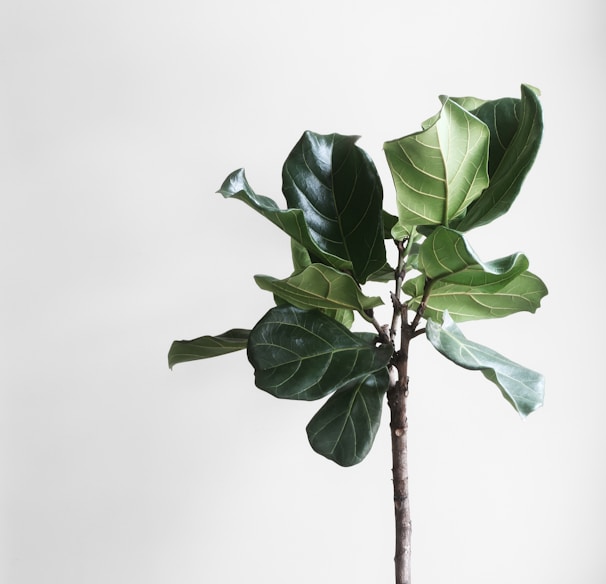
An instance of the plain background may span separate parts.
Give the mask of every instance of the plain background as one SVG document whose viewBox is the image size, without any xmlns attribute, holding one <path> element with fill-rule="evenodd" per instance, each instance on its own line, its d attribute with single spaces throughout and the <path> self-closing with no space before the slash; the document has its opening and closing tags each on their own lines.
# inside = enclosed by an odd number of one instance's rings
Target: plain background
<svg viewBox="0 0 606 584">
<path fill-rule="evenodd" d="M 280 165 L 304 130 L 358 134 L 383 176 L 387 208 L 393 205 L 393 185 L 382 154 L 382 142 L 413 132 L 439 108 L 438 96 L 518 97 L 521 82 L 541 88 L 546 130 L 540 154 L 511 213 L 469 237 L 483 260 L 523 250 L 551 290 L 538 314 L 464 325 L 465 334 L 547 375 L 546 406 L 523 423 L 489 382 L 446 361 L 424 341 L 415 342 L 411 359 L 410 464 L 414 534 L 413 573 L 415 584 L 601 584 L 606 581 L 606 442 L 602 287 L 604 191 L 604 7 L 598 0 L 450 1 L 414 2 L 339 0 L 277 1 L 7 0 L 0 16 L 2 66 L 0 255 L 1 261 L 1 441 L 2 448 L 0 580 L 9 584 L 392 583 L 393 536 L 388 425 L 384 423 L 371 454 L 360 466 L 344 470 L 314 454 L 307 444 L 304 427 L 319 405 L 276 400 L 254 388 L 252 371 L 243 352 L 168 369 L 165 356 L 172 340 L 251 327 L 271 305 L 271 297 L 254 286 L 253 273 L 285 277 L 290 271 L 286 237 L 247 207 L 214 194 L 228 172 L 244 166 L 254 189 L 282 203 Z"/>
</svg>

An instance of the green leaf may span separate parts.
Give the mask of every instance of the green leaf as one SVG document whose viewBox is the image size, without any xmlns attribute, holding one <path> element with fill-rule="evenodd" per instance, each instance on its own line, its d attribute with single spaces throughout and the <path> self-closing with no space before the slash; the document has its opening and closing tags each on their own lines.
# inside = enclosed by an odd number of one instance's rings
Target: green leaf
<svg viewBox="0 0 606 584">
<path fill-rule="evenodd" d="M 308 311 L 285 305 L 271 309 L 251 331 L 248 346 L 248 357 L 255 370 L 255 384 L 261 389 L 279 398 L 309 400 L 319 399 L 346 385 L 351 384 L 386 366 L 392 356 L 392 347 L 387 345 L 376 347 L 368 343 L 367 338 L 358 336 L 336 321 L 318 311 Z"/>
<path fill-rule="evenodd" d="M 291 248 L 294 271 L 293 275 L 297 274 L 312 264 L 309 252 L 299 243 L 291 238 Z M 336 320 L 348 328 L 352 326 L 355 318 L 352 310 L 346 309 L 330 309 L 324 308 L 320 311 Z M 277 305 L 288 303 L 285 299 L 281 298 L 274 292 L 274 298 Z"/>
<path fill-rule="evenodd" d="M 358 282 L 364 283 L 370 274 L 382 267 L 386 260 L 383 236 L 382 186 L 375 165 L 365 152 L 354 144 L 359 137 L 335 134 L 325 135 L 305 132 L 286 160 L 283 169 L 283 192 L 290 208 L 302 210 L 313 241 L 324 253 L 351 263 L 353 274 Z M 333 263 L 334 267 L 341 268 Z"/>
<path fill-rule="evenodd" d="M 310 257 L 309 253 L 305 247 L 295 240 L 291 238 L 291 254 L 294 272 L 295 273 L 301 271 L 312 264 L 312 261 Z"/>
<path fill-rule="evenodd" d="M 271 198 L 256 194 L 249 185 L 243 169 L 239 169 L 228 176 L 219 191 L 225 198 L 234 198 L 242 201 L 265 217 L 316 256 L 334 267 L 341 269 L 351 269 L 352 265 L 349 260 L 334 256 L 317 246 L 306 223 L 303 211 L 296 209 L 281 210 Z"/>
<path fill-rule="evenodd" d="M 366 297 L 360 290 L 354 279 L 350 276 L 323 264 L 312 264 L 302 271 L 288 278 L 281 280 L 265 275 L 255 275 L 255 281 L 259 287 L 272 292 L 296 307 L 304 309 L 320 308 L 325 309 L 341 309 L 356 310 L 362 314 L 366 311 L 382 304 L 382 300 L 378 297 Z"/>
<path fill-rule="evenodd" d="M 443 355 L 458 365 L 467 369 L 481 371 L 485 377 L 497 385 L 505 398 L 524 417 L 533 412 L 543 404 L 544 392 L 544 379 L 541 374 L 521 366 L 513 362 L 491 349 L 467 339 L 446 312 L 441 326 L 432 320 L 428 320 L 426 330 L 427 337 L 434 347 Z"/>
<path fill-rule="evenodd" d="M 422 131 L 384 144 L 384 150 L 395 183 L 400 230 L 405 231 L 410 225 L 448 225 L 450 221 L 465 212 L 466 208 L 477 198 L 488 184 L 487 164 L 488 160 L 489 132 L 486 125 L 450 99 L 444 98 L 441 113 L 431 126 Z"/>
<path fill-rule="evenodd" d="M 171 369 L 176 364 L 194 360 L 209 358 L 241 350 L 246 348 L 250 331 L 243 329 L 232 329 L 218 336 L 203 336 L 193 340 L 186 340 L 174 341 L 171 346 L 168 355 L 168 362 Z"/>
<path fill-rule="evenodd" d="M 501 286 L 506 281 L 510 280 L 528 268 L 528 259 L 522 254 L 515 254 L 489 262 L 482 262 L 467 242 L 463 234 L 451 229 L 439 226 L 427 238 L 420 247 L 418 264 L 417 268 L 434 281 L 444 279 L 449 282 L 470 286 L 487 286 L 491 283 Z"/>
<path fill-rule="evenodd" d="M 458 322 L 470 320 L 499 318 L 523 311 L 534 313 L 540 305 L 540 300 L 548 293 L 545 284 L 535 275 L 526 270 L 512 278 L 507 272 L 500 274 L 491 274 L 479 268 L 469 268 L 457 276 L 462 280 L 467 279 L 471 284 L 452 283 L 445 279 L 433 283 L 424 313 L 425 317 L 441 322 L 444 312 L 448 311 L 454 320 Z M 405 282 L 404 292 L 412 297 L 408 304 L 411 309 L 418 309 L 422 298 L 425 281 L 424 275 Z M 486 285 L 477 285 L 481 280 L 486 281 Z M 512 274 L 519 266 L 513 265 Z"/>
<path fill-rule="evenodd" d="M 465 216 L 452 225 L 457 229 L 463 232 L 488 223 L 507 212 L 518 195 L 523 182 L 535 159 L 541 142 L 543 128 L 542 111 L 536 90 L 523 84 L 521 100 L 509 98 L 486 102 L 471 112 L 489 126 L 490 132 L 489 185 L 479 198 L 470 205 Z"/>
<path fill-rule="evenodd" d="M 328 399 L 326 403 L 311 420 L 306 428 L 310 444 L 315 451 L 342 466 L 352 466 L 362 461 L 371 449 L 380 424 L 384 397 L 389 385 L 389 375 L 387 369 L 383 368 L 341 388 Z"/>
<path fill-rule="evenodd" d="M 383 235 L 384 239 L 392 239 L 393 237 L 391 230 L 398 222 L 398 217 L 391 214 L 383 210 L 383 223 L 384 233 Z"/>
<path fill-rule="evenodd" d="M 387 263 L 381 268 L 372 274 L 368 276 L 368 280 L 374 282 L 380 282 L 384 283 L 392 281 L 395 279 L 395 269 Z"/>
</svg>

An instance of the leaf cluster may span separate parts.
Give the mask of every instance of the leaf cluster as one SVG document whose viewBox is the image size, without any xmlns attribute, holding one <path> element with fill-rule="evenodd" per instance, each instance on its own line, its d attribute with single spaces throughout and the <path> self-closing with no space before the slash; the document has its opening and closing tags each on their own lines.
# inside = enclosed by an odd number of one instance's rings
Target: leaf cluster
<svg viewBox="0 0 606 584">
<path fill-rule="evenodd" d="M 169 365 L 246 349 L 257 387 L 279 398 L 301 400 L 327 399 L 306 427 L 310 444 L 317 452 L 343 466 L 357 464 L 369 453 L 379 426 L 384 396 L 393 382 L 390 370 L 397 371 L 398 359 L 406 358 L 396 340 L 398 334 L 408 342 L 423 333 L 437 351 L 461 367 L 481 371 L 523 417 L 542 405 L 544 377 L 465 337 L 456 323 L 468 320 L 500 318 L 521 311 L 535 312 L 547 290 L 542 280 L 529 271 L 529 261 L 521 252 L 483 262 L 468 243 L 467 232 L 497 219 L 511 207 L 536 156 L 542 135 L 541 108 L 536 89 L 523 85 L 520 97 L 491 100 L 441 97 L 442 108 L 415 133 L 385 143 L 384 149 L 395 187 L 397 217 L 383 210 L 383 188 L 375 164 L 356 143 L 359 137 L 305 132 L 285 161 L 282 173 L 285 208 L 253 190 L 241 168 L 228 176 L 219 191 L 224 197 L 241 200 L 287 234 L 292 248 L 293 272 L 283 277 L 255 275 L 256 284 L 273 295 L 275 304 L 251 330 L 235 329 L 216 336 L 174 342 L 169 353 Z M 371 281 L 391 283 L 392 322 L 383 326 L 375 320 L 374 309 L 384 303 L 380 297 L 366 295 L 362 286 Z M 352 332 L 355 314 L 368 323 L 372 332 Z M 389 264 L 386 244 L 391 239 L 398 254 L 394 265 Z"/>
</svg>

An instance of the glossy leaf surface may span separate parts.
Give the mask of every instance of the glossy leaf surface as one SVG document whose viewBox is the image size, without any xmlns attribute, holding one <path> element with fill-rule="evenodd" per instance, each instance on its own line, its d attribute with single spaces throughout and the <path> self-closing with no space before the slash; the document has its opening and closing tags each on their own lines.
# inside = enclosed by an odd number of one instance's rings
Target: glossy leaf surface
<svg viewBox="0 0 606 584">
<path fill-rule="evenodd" d="M 316 310 L 304 310 L 285 305 L 271 309 L 251 331 L 248 346 L 248 357 L 255 370 L 255 384 L 261 389 L 277 397 L 289 399 L 316 400 L 358 380 L 366 378 L 369 374 L 385 367 L 390 359 L 393 349 L 389 346 L 376 347 L 364 337 L 358 336 L 336 321 Z"/>
<path fill-rule="evenodd" d="M 362 293 L 354 279 L 350 276 L 323 264 L 311 264 L 303 270 L 288 278 L 281 280 L 265 275 L 255 275 L 255 282 L 263 289 L 274 293 L 294 306 L 304 309 L 320 308 L 325 309 L 342 309 L 355 310 L 361 313 L 384 303 L 380 297 L 367 297 Z"/>
<path fill-rule="evenodd" d="M 272 222 L 313 254 L 327 263 L 339 269 L 351 269 L 352 265 L 350 261 L 330 254 L 321 249 L 316 244 L 305 221 L 303 211 L 296 209 L 281 210 L 271 198 L 255 193 L 248 183 L 243 168 L 229 175 L 218 192 L 226 198 L 234 198 L 242 201 Z"/>
<path fill-rule="evenodd" d="M 425 317 L 441 322 L 443 313 L 447 310 L 456 322 L 471 320 L 499 318 L 523 311 L 534 313 L 540 305 L 540 301 L 547 293 L 547 288 L 539 278 L 530 272 L 525 271 L 510 280 L 506 274 L 489 274 L 480 269 L 470 269 L 457 275 L 461 280 L 468 277 L 471 285 L 440 280 L 434 283 L 424 313 Z M 425 278 L 421 276 L 406 282 L 403 291 L 413 297 L 409 302 L 409 308 L 415 309 L 419 306 L 423 293 Z M 485 286 L 472 284 L 480 279 L 484 279 L 488 282 Z M 507 283 L 500 285 L 499 279 Z"/>
<path fill-rule="evenodd" d="M 382 186 L 374 164 L 365 152 L 354 144 L 359 137 L 335 134 L 321 135 L 306 131 L 286 160 L 283 169 L 283 190 L 289 208 L 302 210 L 312 238 L 317 246 L 325 253 L 351 263 L 353 274 L 358 282 L 364 283 L 368 276 L 382 267 L 386 260 L 385 252 L 382 203 L 383 197 Z"/>
<path fill-rule="evenodd" d="M 468 209 L 466 215 L 452 225 L 462 232 L 488 223 L 507 212 L 519 193 L 523 182 L 535 159 L 541 142 L 543 128 L 542 111 L 536 91 L 528 86 L 522 85 L 522 99 L 505 98 L 486 102 L 471 112 L 487 124 L 490 130 L 490 153 L 489 168 L 490 184 L 482 194 Z"/>
<path fill-rule="evenodd" d="M 240 350 L 246 349 L 250 330 L 241 329 L 232 329 L 220 335 L 214 336 L 203 336 L 193 340 L 186 340 L 174 341 L 170 348 L 168 356 L 168 362 L 171 369 L 176 364 L 194 360 L 210 358 Z"/>
<path fill-rule="evenodd" d="M 428 320 L 426 330 L 427 337 L 435 348 L 446 357 L 458 365 L 468 369 L 481 371 L 485 377 L 497 385 L 504 396 L 522 416 L 526 416 L 537 409 L 543 404 L 544 390 L 544 379 L 542 375 L 513 362 L 490 348 L 468 340 L 446 312 L 444 316 L 444 323 L 440 325 L 432 320 Z"/>
<path fill-rule="evenodd" d="M 307 432 L 310 444 L 315 451 L 342 466 L 351 466 L 359 463 L 365 458 L 371 448 L 380 425 L 384 395 L 388 388 L 389 380 L 388 370 L 384 367 L 378 371 L 371 373 L 340 389 L 334 393 L 312 419 L 307 426 Z"/>
<path fill-rule="evenodd" d="M 399 222 L 392 232 L 405 232 L 412 225 L 448 225 L 451 220 L 464 212 L 488 184 L 487 166 L 488 162 L 489 132 L 486 125 L 453 101 L 445 97 L 440 115 L 431 126 L 422 131 L 403 138 L 385 143 L 384 148 L 388 163 L 395 183 Z"/>
</svg>

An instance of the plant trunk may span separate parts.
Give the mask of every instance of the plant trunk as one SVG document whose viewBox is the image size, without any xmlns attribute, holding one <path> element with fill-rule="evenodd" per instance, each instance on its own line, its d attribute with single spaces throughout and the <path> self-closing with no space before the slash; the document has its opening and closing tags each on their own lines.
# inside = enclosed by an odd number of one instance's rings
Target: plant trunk
<svg viewBox="0 0 606 584">
<path fill-rule="evenodd" d="M 393 468 L 392 466 L 393 480 L 396 542 L 395 549 L 395 584 L 411 584 L 411 539 L 412 525 L 410 515 L 408 481 L 407 433 L 408 427 L 407 419 L 406 402 L 408 394 L 408 378 L 407 374 L 408 356 L 408 345 L 410 338 L 405 338 L 395 366 L 398 373 L 398 380 L 392 384 L 387 394 L 388 403 L 391 413 L 391 432 Z"/>
</svg>

